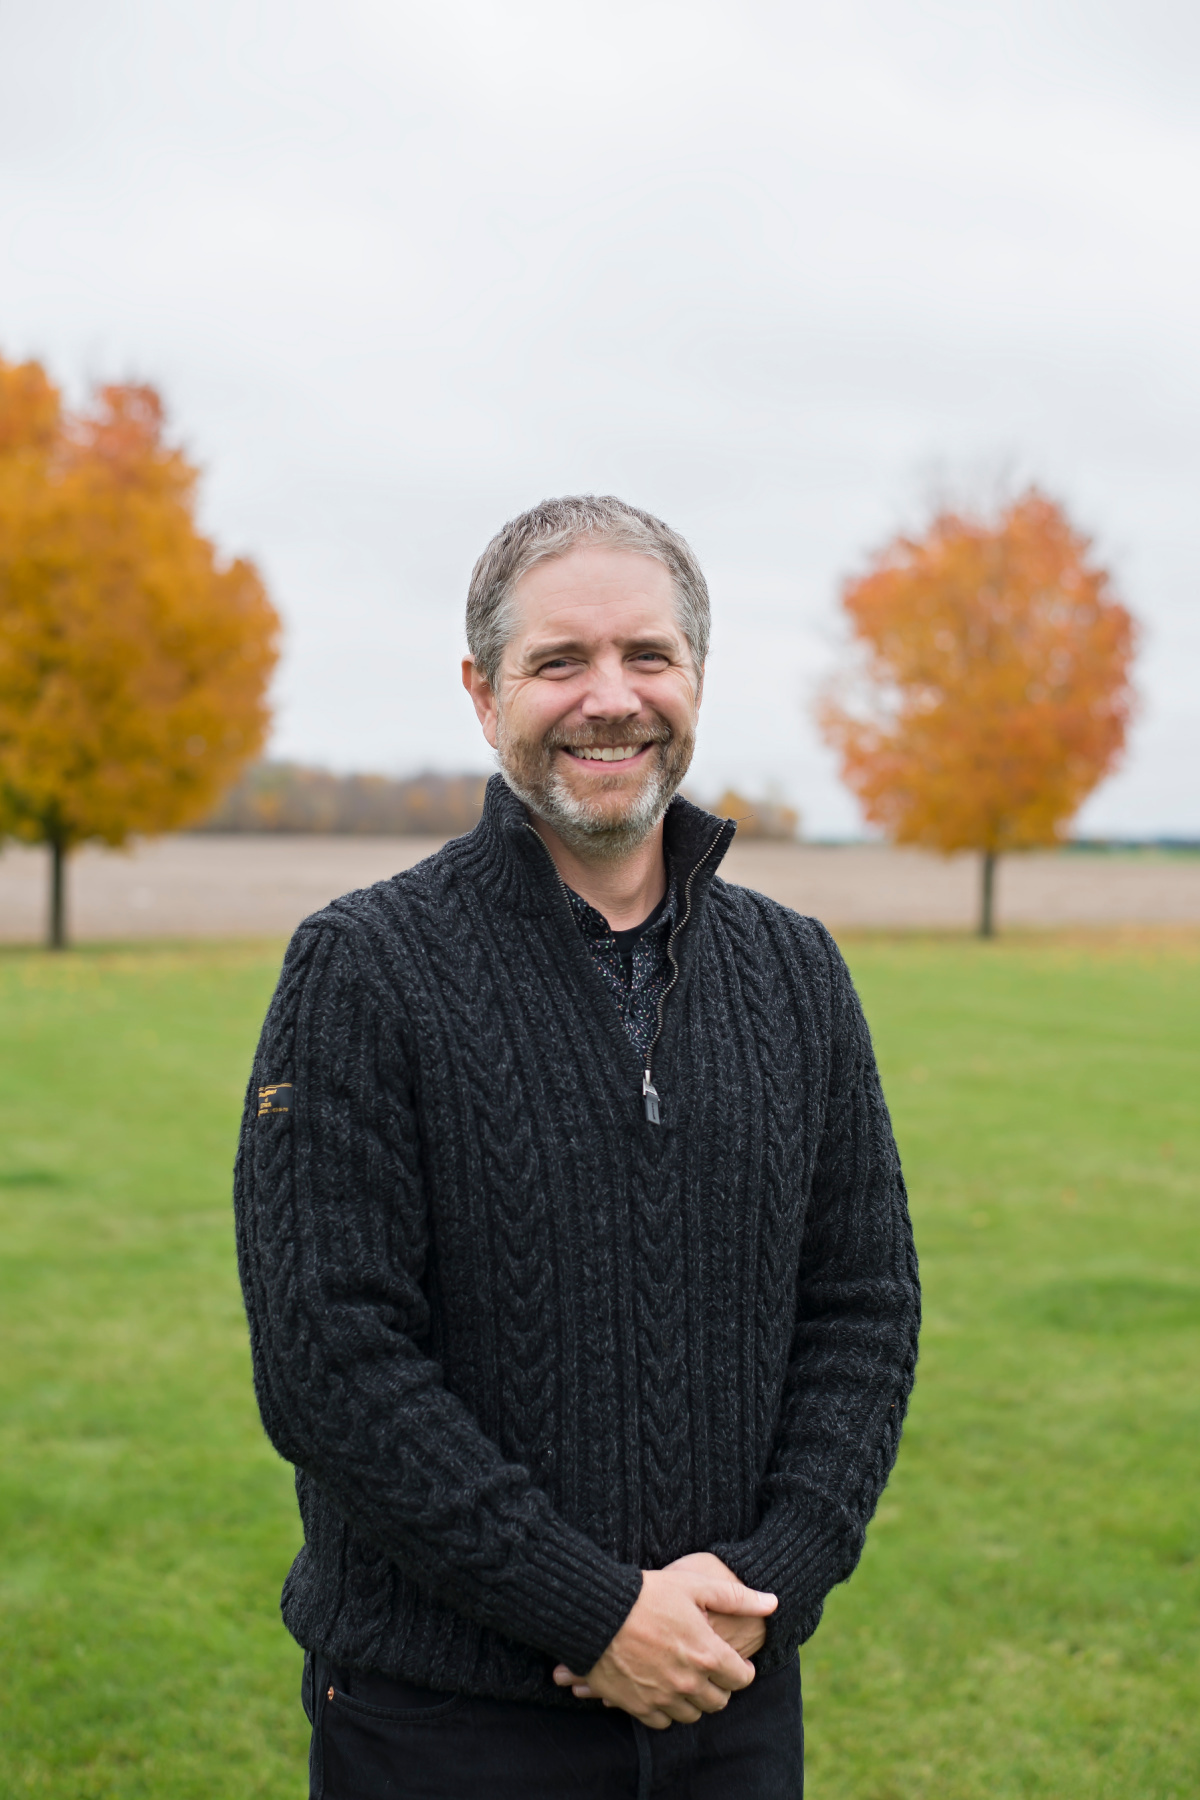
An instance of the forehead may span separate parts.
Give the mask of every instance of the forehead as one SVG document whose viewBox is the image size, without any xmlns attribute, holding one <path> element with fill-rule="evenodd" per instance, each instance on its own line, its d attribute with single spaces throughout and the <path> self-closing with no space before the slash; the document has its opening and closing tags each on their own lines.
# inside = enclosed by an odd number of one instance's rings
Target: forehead
<svg viewBox="0 0 1200 1800">
<path fill-rule="evenodd" d="M 674 584 L 668 568 L 654 557 L 632 550 L 603 544 L 577 545 L 564 555 L 541 560 L 523 574 L 514 588 L 514 637 L 524 640 L 567 637 L 590 640 L 652 632 L 658 635 L 681 636 L 676 616 Z"/>
</svg>

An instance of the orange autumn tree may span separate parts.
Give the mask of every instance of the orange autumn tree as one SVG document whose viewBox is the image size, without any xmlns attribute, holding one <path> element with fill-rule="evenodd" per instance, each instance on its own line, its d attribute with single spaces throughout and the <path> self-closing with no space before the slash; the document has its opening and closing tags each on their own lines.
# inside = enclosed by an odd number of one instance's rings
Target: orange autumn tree
<svg viewBox="0 0 1200 1800">
<path fill-rule="evenodd" d="M 847 583 L 841 599 L 861 656 L 857 670 L 826 695 L 818 714 L 826 738 L 840 753 L 843 775 L 869 818 L 897 842 L 947 852 L 975 850 L 982 856 L 981 935 L 994 931 L 994 878 L 997 858 L 1007 852 L 1058 842 L 1084 799 L 1113 768 L 1123 747 L 1132 703 L 1130 679 L 1135 640 L 1134 621 L 1113 595 L 1109 574 L 1091 558 L 1090 545 L 1053 501 L 1032 489 L 1005 506 L 993 523 L 952 511 L 940 513 L 920 540 L 901 536 L 884 549 L 866 574 Z"/>
<path fill-rule="evenodd" d="M 64 871 L 71 848 L 89 840 L 119 847 L 132 836 L 179 828 L 205 815 L 263 743 L 269 718 L 265 691 L 277 658 L 279 619 L 252 563 L 222 560 L 195 522 L 197 471 L 164 436 L 163 405 L 152 387 L 101 387 L 89 408 L 72 415 L 40 365 L 0 361 L 0 834 L 48 845 L 51 856 L 50 944 L 65 942 Z"/>
</svg>

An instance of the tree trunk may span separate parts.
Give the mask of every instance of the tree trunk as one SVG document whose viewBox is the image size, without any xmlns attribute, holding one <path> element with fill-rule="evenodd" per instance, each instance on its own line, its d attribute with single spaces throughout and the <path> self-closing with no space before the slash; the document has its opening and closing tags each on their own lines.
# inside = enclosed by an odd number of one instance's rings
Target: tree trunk
<svg viewBox="0 0 1200 1800">
<path fill-rule="evenodd" d="M 995 934 L 994 905 L 994 890 L 997 855 L 994 851 L 987 850 L 983 852 L 981 871 L 981 902 L 979 934 L 982 938 L 992 938 Z"/>
<path fill-rule="evenodd" d="M 65 892 L 66 860 L 66 849 L 61 839 L 53 837 L 50 841 L 51 868 L 48 947 L 54 950 L 61 950 L 66 947 Z"/>
</svg>

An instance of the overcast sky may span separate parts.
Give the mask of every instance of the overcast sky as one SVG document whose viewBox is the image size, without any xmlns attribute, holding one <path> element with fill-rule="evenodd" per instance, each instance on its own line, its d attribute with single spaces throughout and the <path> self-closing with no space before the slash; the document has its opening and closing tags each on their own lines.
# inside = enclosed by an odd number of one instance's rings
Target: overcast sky
<svg viewBox="0 0 1200 1800">
<path fill-rule="evenodd" d="M 0 0 L 0 352 L 42 357 L 75 398 L 96 378 L 144 378 L 162 386 L 177 431 L 207 471 L 203 517 L 223 548 L 256 557 L 287 623 L 274 752 L 360 769 L 487 768 L 489 759 L 458 681 L 463 593 L 473 559 L 502 521 L 548 493 L 613 491 L 666 516 L 699 550 L 714 592 L 715 640 L 693 786 L 780 784 L 814 834 L 853 832 L 858 817 L 808 719 L 811 692 L 839 649 L 838 583 L 899 527 L 919 524 L 938 493 L 983 496 L 1033 477 L 1068 504 L 1143 623 L 1142 714 L 1123 772 L 1096 793 L 1079 821 L 1089 831 L 1200 833 L 1200 9 L 1184 0 L 864 0 L 410 3 L 405 0 Z"/>
</svg>

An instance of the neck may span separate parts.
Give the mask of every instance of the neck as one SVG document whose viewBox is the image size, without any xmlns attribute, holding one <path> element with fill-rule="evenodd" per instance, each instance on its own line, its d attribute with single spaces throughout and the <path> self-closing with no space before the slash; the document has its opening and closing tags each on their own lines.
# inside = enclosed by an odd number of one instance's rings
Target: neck
<svg viewBox="0 0 1200 1800">
<path fill-rule="evenodd" d="M 531 813 L 530 822 L 548 850 L 561 879 L 604 917 L 613 931 L 638 927 L 664 898 L 667 884 L 662 820 L 647 838 L 627 855 L 617 860 L 590 861 L 568 846 L 546 822 Z"/>
</svg>

